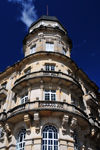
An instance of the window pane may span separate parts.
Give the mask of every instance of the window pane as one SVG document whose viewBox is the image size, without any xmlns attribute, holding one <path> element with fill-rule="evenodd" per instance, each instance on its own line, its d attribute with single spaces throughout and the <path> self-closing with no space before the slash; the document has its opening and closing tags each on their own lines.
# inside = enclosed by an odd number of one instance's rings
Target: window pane
<svg viewBox="0 0 100 150">
<path fill-rule="evenodd" d="M 53 65 L 51 65 L 51 70 L 54 71 L 55 70 L 55 66 Z"/>
<path fill-rule="evenodd" d="M 52 133 L 49 133 L 49 138 L 52 138 Z"/>
<path fill-rule="evenodd" d="M 58 146 L 54 146 L 54 150 L 58 150 Z"/>
<path fill-rule="evenodd" d="M 58 145 L 58 141 L 54 141 L 54 145 Z"/>
<path fill-rule="evenodd" d="M 50 100 L 50 94 L 49 93 L 45 93 L 45 100 Z"/>
<path fill-rule="evenodd" d="M 56 100 L 55 94 L 51 94 L 51 100 Z"/>
<path fill-rule="evenodd" d="M 57 133 L 54 133 L 54 139 L 57 139 L 58 137 Z"/>
</svg>

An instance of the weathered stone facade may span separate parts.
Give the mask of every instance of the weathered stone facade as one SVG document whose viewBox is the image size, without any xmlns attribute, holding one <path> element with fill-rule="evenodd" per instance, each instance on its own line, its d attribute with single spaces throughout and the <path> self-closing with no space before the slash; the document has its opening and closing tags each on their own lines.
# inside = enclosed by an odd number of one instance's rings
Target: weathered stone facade
<svg viewBox="0 0 100 150">
<path fill-rule="evenodd" d="M 7 68 L 4 72 L 0 73 L 0 150 L 25 150 L 91 150 L 100 150 L 100 94 L 97 85 L 89 79 L 87 75 L 82 71 L 70 57 L 72 45 L 72 43 L 67 34 L 66 30 L 57 19 L 56 17 L 43 16 L 34 23 L 33 23 L 29 29 L 29 33 L 25 37 L 23 41 L 23 51 L 25 56 L 22 60 Z"/>
</svg>

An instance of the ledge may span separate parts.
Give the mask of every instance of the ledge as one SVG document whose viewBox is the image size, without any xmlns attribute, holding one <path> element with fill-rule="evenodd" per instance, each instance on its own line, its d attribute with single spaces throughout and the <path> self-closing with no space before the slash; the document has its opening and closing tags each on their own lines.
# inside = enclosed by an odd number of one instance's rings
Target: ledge
<svg viewBox="0 0 100 150">
<path fill-rule="evenodd" d="M 71 87 L 69 86 L 73 85 L 73 90 L 75 90 L 77 94 L 83 94 L 83 92 L 80 85 L 73 77 L 68 75 L 61 72 L 53 71 L 40 71 L 36 72 L 33 72 L 23 76 L 16 80 L 12 89 L 13 92 L 18 93 L 20 89 L 21 90 L 24 86 L 27 86 L 27 80 L 29 85 L 30 82 L 30 85 L 33 84 L 35 83 L 33 82 L 37 83 L 41 81 L 41 78 L 44 82 L 48 82 L 49 79 L 51 81 L 52 78 L 52 82 L 57 83 L 57 85 L 60 80 L 61 82 L 61 84 L 66 86 L 67 87 Z"/>
<path fill-rule="evenodd" d="M 28 102 L 24 104 L 19 105 L 15 107 L 12 109 L 11 109 L 6 113 L 2 113 L 0 114 L 1 118 L 0 116 L 0 121 L 4 121 L 5 119 L 5 121 L 9 119 L 14 117 L 15 115 L 22 114 L 27 112 L 30 113 L 28 112 L 40 111 L 38 112 L 43 111 L 51 111 L 62 112 L 66 112 L 74 114 L 79 116 L 85 119 L 88 119 L 88 117 L 86 113 L 81 109 L 74 105 L 69 104 L 65 102 L 53 101 L 43 101 L 45 100 L 41 101 Z"/>
<path fill-rule="evenodd" d="M 86 100 L 87 105 L 92 107 L 95 108 L 95 106 L 97 110 L 97 107 L 100 108 L 100 105 L 98 103 L 95 98 L 92 98 L 94 97 L 90 94 L 86 94 L 88 95 L 84 95 L 84 99 Z"/>
</svg>

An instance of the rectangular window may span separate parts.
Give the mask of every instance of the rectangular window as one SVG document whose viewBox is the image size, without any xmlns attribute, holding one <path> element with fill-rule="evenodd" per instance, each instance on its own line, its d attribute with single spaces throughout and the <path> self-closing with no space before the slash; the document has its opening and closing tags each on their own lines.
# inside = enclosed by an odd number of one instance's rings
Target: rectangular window
<svg viewBox="0 0 100 150">
<path fill-rule="evenodd" d="M 45 70 L 48 71 L 55 71 L 55 65 L 51 65 L 47 64 L 45 66 Z"/>
<path fill-rule="evenodd" d="M 26 94 L 22 96 L 21 100 L 21 104 L 23 104 L 27 102 L 28 98 L 28 93 L 26 93 Z"/>
<path fill-rule="evenodd" d="M 54 44 L 52 43 L 46 43 L 46 51 L 54 51 Z"/>
<path fill-rule="evenodd" d="M 50 100 L 55 101 L 56 99 L 56 90 L 45 90 L 45 100 Z"/>
<path fill-rule="evenodd" d="M 36 52 L 36 46 L 35 44 L 32 48 L 31 46 L 30 53 L 32 54 Z"/>
</svg>

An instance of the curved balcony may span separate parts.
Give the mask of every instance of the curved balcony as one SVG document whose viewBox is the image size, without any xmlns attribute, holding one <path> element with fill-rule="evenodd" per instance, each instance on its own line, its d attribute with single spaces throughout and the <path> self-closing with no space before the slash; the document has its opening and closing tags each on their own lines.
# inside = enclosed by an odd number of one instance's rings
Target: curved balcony
<svg viewBox="0 0 100 150">
<path fill-rule="evenodd" d="M 15 81 L 14 85 L 12 89 L 15 93 L 18 93 L 20 89 L 21 90 L 24 87 L 30 84 L 31 86 L 31 84 L 40 83 L 40 82 L 42 79 L 44 83 L 53 82 L 51 83 L 58 84 L 59 82 L 59 80 L 61 84 L 65 86 L 74 89 L 77 94 L 81 94 L 83 93 L 80 85 L 73 77 L 68 75 L 61 72 L 51 71 L 39 71 L 37 72 L 33 72 L 29 74 L 23 76 Z"/>
<path fill-rule="evenodd" d="M 100 106 L 96 100 L 97 99 L 93 98 L 94 97 L 90 94 L 86 94 L 88 95 L 84 95 L 84 99 L 85 99 L 88 106 L 90 106 L 95 109 L 100 108 Z"/>
<path fill-rule="evenodd" d="M 0 100 L 3 99 L 5 99 L 7 95 L 7 91 L 8 91 L 6 88 L 2 87 L 0 89 Z"/>
<path fill-rule="evenodd" d="M 27 112 L 31 114 L 35 112 L 35 111 L 39 111 L 40 113 L 40 114 L 49 116 L 48 115 L 48 113 L 43 113 L 46 112 L 56 112 L 55 114 L 57 115 L 61 113 L 61 114 L 67 112 L 68 114 L 72 114 L 77 115 L 77 116 L 82 118 L 86 120 L 87 120 L 87 116 L 85 112 L 79 108 L 74 105 L 69 104 L 65 102 L 53 101 L 36 101 L 32 102 L 28 102 L 24 104 L 20 105 L 17 106 L 7 112 L 7 119 L 13 118 L 15 115 L 17 118 L 17 115 L 27 113 Z"/>
</svg>

